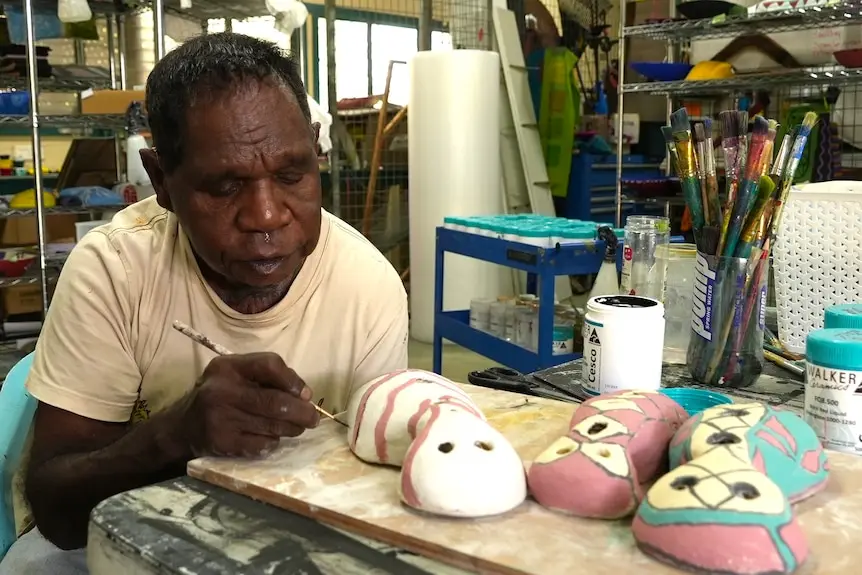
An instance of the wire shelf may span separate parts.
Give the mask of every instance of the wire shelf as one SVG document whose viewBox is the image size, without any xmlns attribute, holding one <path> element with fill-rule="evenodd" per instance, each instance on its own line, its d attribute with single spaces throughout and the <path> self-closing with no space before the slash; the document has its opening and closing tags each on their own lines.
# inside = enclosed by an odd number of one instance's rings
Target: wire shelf
<svg viewBox="0 0 862 575">
<path fill-rule="evenodd" d="M 783 86 L 801 87 L 806 86 L 837 86 L 862 83 L 862 69 L 850 69 L 834 66 L 760 74 L 741 74 L 726 79 L 691 81 L 684 80 L 671 82 L 653 82 L 624 84 L 622 88 L 624 93 L 637 93 L 653 95 L 711 95 L 722 96 L 737 90 L 752 91 L 764 88 Z"/>
<path fill-rule="evenodd" d="M 26 275 L 18 277 L 4 278 L 6 277 L 0 277 L 0 288 L 4 288 L 26 286 L 39 284 L 41 280 L 39 274 L 35 275 Z M 46 270 L 47 278 L 49 283 L 55 283 L 59 277 L 59 271 L 55 270 Z"/>
<path fill-rule="evenodd" d="M 747 35 L 766 32 L 771 33 L 852 25 L 862 23 L 862 2 L 853 1 L 827 6 L 793 9 L 785 11 L 736 16 L 717 19 L 683 20 L 633 26 L 624 28 L 625 37 L 644 37 L 660 40 L 679 40 L 695 38 L 699 39 Z"/>
<path fill-rule="evenodd" d="M 63 128 L 98 129 L 122 129 L 125 125 L 125 118 L 121 115 L 43 115 L 39 114 L 39 123 L 40 127 Z M 30 126 L 30 119 L 29 115 L 0 115 L 0 124 Z"/>
<path fill-rule="evenodd" d="M 77 93 L 89 89 L 110 89 L 111 87 L 109 78 L 103 81 L 91 79 L 86 80 L 65 78 L 55 78 L 39 78 L 38 85 L 40 92 L 61 93 Z M 20 76 L 16 77 L 0 76 L 0 89 L 5 90 L 29 90 L 28 78 Z"/>
<path fill-rule="evenodd" d="M 58 206 L 44 209 L 45 215 L 60 214 L 89 215 L 94 212 L 115 211 L 124 209 L 128 205 L 118 205 L 114 206 L 103 206 L 83 207 L 79 206 L 73 207 Z M 0 219 L 16 217 L 36 216 L 36 208 L 28 208 L 26 209 L 0 209 Z M 31 180 L 36 176 L 26 176 Z"/>
<path fill-rule="evenodd" d="M 251 17 L 266 16 L 271 15 L 266 6 L 265 0 L 194 0 L 190 9 L 181 9 L 180 0 L 165 0 L 165 11 L 182 17 L 199 21 L 203 21 L 211 19 L 230 18 L 238 20 L 243 20 Z"/>
</svg>

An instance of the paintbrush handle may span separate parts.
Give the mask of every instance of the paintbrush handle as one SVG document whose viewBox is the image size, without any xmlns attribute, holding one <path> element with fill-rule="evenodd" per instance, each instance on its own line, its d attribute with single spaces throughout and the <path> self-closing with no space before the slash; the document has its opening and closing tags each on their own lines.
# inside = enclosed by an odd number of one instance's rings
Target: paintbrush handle
<svg viewBox="0 0 862 575">
<path fill-rule="evenodd" d="M 696 176 L 686 178 L 682 181 L 685 197 L 691 212 L 693 228 L 699 233 L 704 224 L 704 215 L 702 201 L 702 197 L 700 185 L 700 180 Z"/>
<path fill-rule="evenodd" d="M 706 223 L 711 226 L 720 226 L 723 218 L 718 189 L 718 181 L 715 174 L 709 174 L 706 180 L 707 200 L 709 217 Z"/>
<path fill-rule="evenodd" d="M 755 180 L 745 180 L 740 187 L 741 190 L 734 205 L 733 211 L 727 232 L 727 239 L 724 246 L 723 256 L 728 257 L 733 256 L 741 236 L 746 219 L 753 206 L 756 196 L 759 183 Z"/>
<path fill-rule="evenodd" d="M 225 347 L 211 340 L 211 339 L 182 322 L 175 320 L 173 323 L 173 328 L 197 343 L 221 356 L 232 355 L 232 352 Z M 322 415 L 342 425 L 347 426 L 347 425 L 319 406 L 312 402 L 311 405 Z"/>
</svg>

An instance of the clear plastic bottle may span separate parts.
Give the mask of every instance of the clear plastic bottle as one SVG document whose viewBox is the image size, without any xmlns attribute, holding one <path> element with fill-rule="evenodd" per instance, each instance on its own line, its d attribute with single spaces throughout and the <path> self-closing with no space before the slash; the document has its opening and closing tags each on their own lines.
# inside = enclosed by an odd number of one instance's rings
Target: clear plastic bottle
<svg viewBox="0 0 862 575">
<path fill-rule="evenodd" d="M 620 293 L 626 295 L 638 295 L 661 299 L 661 274 L 656 263 L 656 250 L 658 246 L 664 246 L 669 243 L 670 235 L 670 227 L 668 218 L 655 216 L 631 216 L 626 220 L 621 284 Z"/>
</svg>

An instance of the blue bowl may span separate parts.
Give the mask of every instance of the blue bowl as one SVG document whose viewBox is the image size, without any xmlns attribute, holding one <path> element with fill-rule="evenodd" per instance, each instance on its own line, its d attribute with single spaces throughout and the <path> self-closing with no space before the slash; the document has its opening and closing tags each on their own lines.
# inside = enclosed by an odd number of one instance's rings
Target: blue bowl
<svg viewBox="0 0 862 575">
<path fill-rule="evenodd" d="M 709 408 L 714 406 L 733 403 L 733 401 L 729 396 L 714 392 L 700 389 L 684 388 L 669 388 L 663 389 L 660 391 L 675 401 L 683 407 L 690 416 L 696 415 Z"/>
<path fill-rule="evenodd" d="M 655 81 L 668 82 L 681 80 L 686 78 L 693 66 L 686 63 L 641 62 L 630 62 L 631 68 L 645 77 L 649 80 Z"/>
</svg>

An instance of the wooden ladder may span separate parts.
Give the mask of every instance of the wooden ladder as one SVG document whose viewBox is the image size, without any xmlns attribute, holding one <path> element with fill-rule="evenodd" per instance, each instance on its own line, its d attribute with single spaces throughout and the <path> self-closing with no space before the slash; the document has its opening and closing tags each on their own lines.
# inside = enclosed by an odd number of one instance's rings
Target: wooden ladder
<svg viewBox="0 0 862 575">
<path fill-rule="evenodd" d="M 500 55 L 502 68 L 501 143 L 500 150 L 502 166 L 504 205 L 509 213 L 532 213 L 550 216 L 556 216 L 545 160 L 528 80 L 528 72 L 524 58 L 514 12 L 505 8 L 505 0 L 493 0 L 494 45 Z M 572 294 L 568 276 L 557 276 L 555 284 L 556 298 L 562 301 L 569 298 Z M 525 280 L 521 277 L 515 281 L 516 291 L 523 292 Z"/>
</svg>

